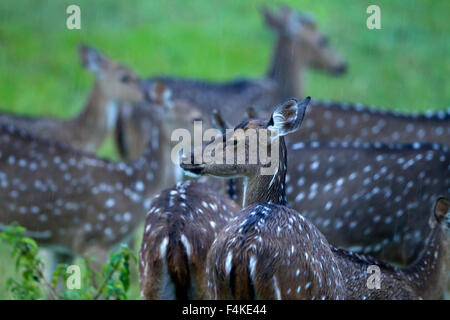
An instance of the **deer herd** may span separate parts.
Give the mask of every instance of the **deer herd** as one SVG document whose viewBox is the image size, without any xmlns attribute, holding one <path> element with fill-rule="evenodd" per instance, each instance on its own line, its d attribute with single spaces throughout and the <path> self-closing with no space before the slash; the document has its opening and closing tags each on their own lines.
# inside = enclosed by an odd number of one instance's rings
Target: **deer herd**
<svg viewBox="0 0 450 320">
<path fill-rule="evenodd" d="M 258 79 L 237 79 L 223 84 L 162 76 L 145 79 L 90 46 L 80 46 L 79 51 L 82 66 L 95 75 L 95 83 L 84 108 L 78 116 L 65 120 L 0 113 L 0 230 L 10 223 L 19 223 L 40 244 L 54 253 L 56 262 L 70 262 L 77 255 L 94 256 L 99 266 L 118 244 L 134 239 L 136 230 L 144 223 L 139 259 L 140 290 L 142 299 L 440 299 L 445 297 L 450 267 L 450 151 L 450 112 L 446 111 L 416 115 L 401 114 L 358 104 L 304 98 L 304 71 L 311 67 L 336 75 L 345 73 L 348 65 L 334 51 L 312 17 L 284 7 L 274 11 L 262 9 L 265 22 L 277 35 L 268 74 Z M 179 163 L 173 163 L 171 133 L 179 127 L 192 131 L 194 122 L 200 119 L 206 127 L 216 127 L 221 134 L 183 154 Z M 279 155 L 273 174 L 261 174 L 267 163 L 250 161 L 255 151 L 245 133 L 251 131 L 265 138 L 267 153 Z M 94 154 L 108 136 L 113 136 L 121 161 L 107 160 Z M 229 145 L 236 156 L 232 161 L 216 163 L 201 156 L 207 148 L 214 148 L 216 157 L 224 158 Z M 370 267 L 379 269 L 379 287 L 369 287 Z"/>
</svg>

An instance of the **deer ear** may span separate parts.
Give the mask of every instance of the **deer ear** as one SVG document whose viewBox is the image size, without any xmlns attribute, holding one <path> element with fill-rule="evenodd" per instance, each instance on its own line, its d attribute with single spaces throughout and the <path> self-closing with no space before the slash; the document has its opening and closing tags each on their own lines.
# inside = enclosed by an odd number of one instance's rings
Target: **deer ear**
<svg viewBox="0 0 450 320">
<path fill-rule="evenodd" d="M 280 19 L 280 17 L 275 13 L 270 10 L 269 10 L 267 6 L 261 6 L 260 9 L 261 14 L 262 14 L 267 25 L 271 27 L 276 29 L 280 29 L 282 26 Z"/>
<path fill-rule="evenodd" d="M 312 28 L 316 28 L 316 23 L 313 15 L 309 13 L 301 13 L 300 15 L 299 13 L 300 22 L 301 20 L 302 24 L 307 25 Z"/>
<path fill-rule="evenodd" d="M 224 135 L 228 127 L 229 128 L 230 128 L 229 124 L 224 120 L 219 110 L 215 109 L 213 111 L 212 119 L 212 123 L 214 127 L 222 132 Z"/>
<path fill-rule="evenodd" d="M 106 65 L 107 61 L 107 59 L 105 56 L 95 49 L 89 46 L 83 45 L 81 45 L 78 49 L 81 62 L 82 62 L 83 67 L 92 72 L 98 72 L 103 69 Z"/>
<path fill-rule="evenodd" d="M 434 213 L 436 219 L 439 223 L 445 219 L 446 215 L 449 215 L 450 213 L 450 202 L 448 199 L 444 198 L 439 198 L 435 204 Z"/>
<path fill-rule="evenodd" d="M 150 100 L 151 102 L 155 102 L 169 108 L 173 106 L 172 95 L 172 94 L 171 90 L 167 87 L 167 85 L 160 81 L 156 81 L 148 88 L 147 95 L 147 100 Z"/>
<path fill-rule="evenodd" d="M 279 136 L 283 136 L 295 131 L 299 128 L 303 120 L 306 109 L 311 99 L 312 98 L 308 97 L 299 102 L 295 99 L 290 99 L 279 105 L 273 113 L 270 120 L 269 119 L 267 130 L 272 131 Z"/>
</svg>

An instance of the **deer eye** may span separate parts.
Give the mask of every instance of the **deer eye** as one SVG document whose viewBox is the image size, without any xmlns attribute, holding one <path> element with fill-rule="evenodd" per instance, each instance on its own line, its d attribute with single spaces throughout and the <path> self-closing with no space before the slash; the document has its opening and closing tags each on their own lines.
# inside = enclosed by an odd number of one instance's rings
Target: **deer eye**
<svg viewBox="0 0 450 320">
<path fill-rule="evenodd" d="M 123 75 L 120 79 L 121 82 L 124 83 L 129 83 L 131 81 L 131 77 L 128 75 Z"/>
<path fill-rule="evenodd" d="M 321 47 L 325 47 L 327 46 L 329 41 L 327 37 L 321 37 L 318 42 L 318 45 Z"/>
</svg>

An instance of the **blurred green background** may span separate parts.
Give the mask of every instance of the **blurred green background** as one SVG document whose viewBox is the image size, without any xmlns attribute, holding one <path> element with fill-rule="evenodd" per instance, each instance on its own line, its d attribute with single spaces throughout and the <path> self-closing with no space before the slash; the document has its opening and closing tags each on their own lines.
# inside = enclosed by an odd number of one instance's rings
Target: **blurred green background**
<svg viewBox="0 0 450 320">
<path fill-rule="evenodd" d="M 404 112 L 414 112 L 446 109 L 450 104 L 449 76 L 450 72 L 450 1 L 350 0 L 240 1 L 236 0 L 218 1 L 199 0 L 181 1 L 108 1 L 102 0 L 64 1 L 1 0 L 0 5 L 0 110 L 22 114 L 67 117 L 75 116 L 83 106 L 93 82 L 93 76 L 83 70 L 79 63 L 76 48 L 79 43 L 89 44 L 132 67 L 141 75 L 166 74 L 218 80 L 225 80 L 240 76 L 260 77 L 266 72 L 275 36 L 264 24 L 258 9 L 262 3 L 274 8 L 283 3 L 313 14 L 321 30 L 328 35 L 334 48 L 350 64 L 349 74 L 339 78 L 312 71 L 308 72 L 304 93 L 315 98 L 359 102 Z M 5 249 L 0 243 L 0 298 L 10 298 L 4 289 L 5 279 L 14 273 Z M 66 7 L 74 3 L 81 7 L 82 30 L 67 30 L 66 25 Z M 366 25 L 366 9 L 372 3 L 381 7 L 382 30 L 367 30 Z M 104 156 L 115 157 L 111 140 L 99 152 Z M 133 297 L 138 299 L 137 280 L 133 287 Z"/>
</svg>

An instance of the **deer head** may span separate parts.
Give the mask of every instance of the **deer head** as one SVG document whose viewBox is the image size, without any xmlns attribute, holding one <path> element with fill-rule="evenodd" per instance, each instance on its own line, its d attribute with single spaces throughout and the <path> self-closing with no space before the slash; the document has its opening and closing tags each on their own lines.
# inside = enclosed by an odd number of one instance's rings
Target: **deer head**
<svg viewBox="0 0 450 320">
<path fill-rule="evenodd" d="M 92 72 L 96 77 L 96 84 L 110 100 L 125 101 L 139 101 L 143 99 L 143 94 L 141 88 L 140 78 L 129 68 L 110 59 L 106 56 L 90 46 L 83 45 L 79 47 L 79 54 L 81 62 L 84 68 Z"/>
<path fill-rule="evenodd" d="M 163 121 L 165 129 L 169 134 L 174 130 L 178 128 L 184 128 L 191 129 L 192 125 L 195 121 L 204 121 L 203 116 L 199 109 L 182 100 L 174 100 L 172 97 L 172 91 L 163 83 L 159 81 L 144 83 L 142 83 L 142 87 L 145 93 L 145 98 L 148 103 L 147 109 L 157 113 L 160 117 L 153 117 Z"/>
<path fill-rule="evenodd" d="M 328 38 L 319 30 L 313 18 L 309 15 L 299 13 L 287 7 L 282 7 L 276 12 L 270 11 L 266 8 L 261 9 L 267 25 L 272 29 L 277 32 L 281 40 L 288 41 L 294 45 L 290 49 L 298 53 L 299 58 L 297 62 L 305 66 L 327 71 L 336 75 L 345 73 L 347 69 L 347 65 L 332 48 L 329 44 Z"/>
<path fill-rule="evenodd" d="M 276 195 L 277 188 L 284 188 L 284 182 L 286 170 L 286 148 L 283 137 L 299 128 L 303 119 L 306 108 L 310 101 L 310 96 L 299 102 L 293 98 L 277 106 L 269 120 L 253 119 L 247 120 L 242 122 L 232 130 L 228 130 L 225 134 L 217 136 L 199 150 L 195 150 L 191 155 L 185 155 L 183 159 L 182 168 L 194 174 L 209 175 L 223 177 L 242 177 L 249 181 L 246 193 L 251 197 L 245 197 L 244 206 L 261 196 L 268 201 L 284 202 L 284 195 L 282 200 L 278 198 L 274 200 L 272 196 Z M 269 190 L 263 191 L 264 195 L 260 195 L 255 188 L 263 184 L 262 180 L 270 179 Z M 215 153 L 212 158 L 209 154 Z M 269 153 L 271 158 L 268 158 Z"/>
<path fill-rule="evenodd" d="M 444 228 L 445 228 L 447 232 L 450 228 L 450 200 L 442 197 L 436 201 L 436 204 L 434 210 L 434 215 L 432 219 L 432 221 L 430 221 L 431 226 L 433 227 L 435 223 L 433 220 L 434 220 Z"/>
</svg>

